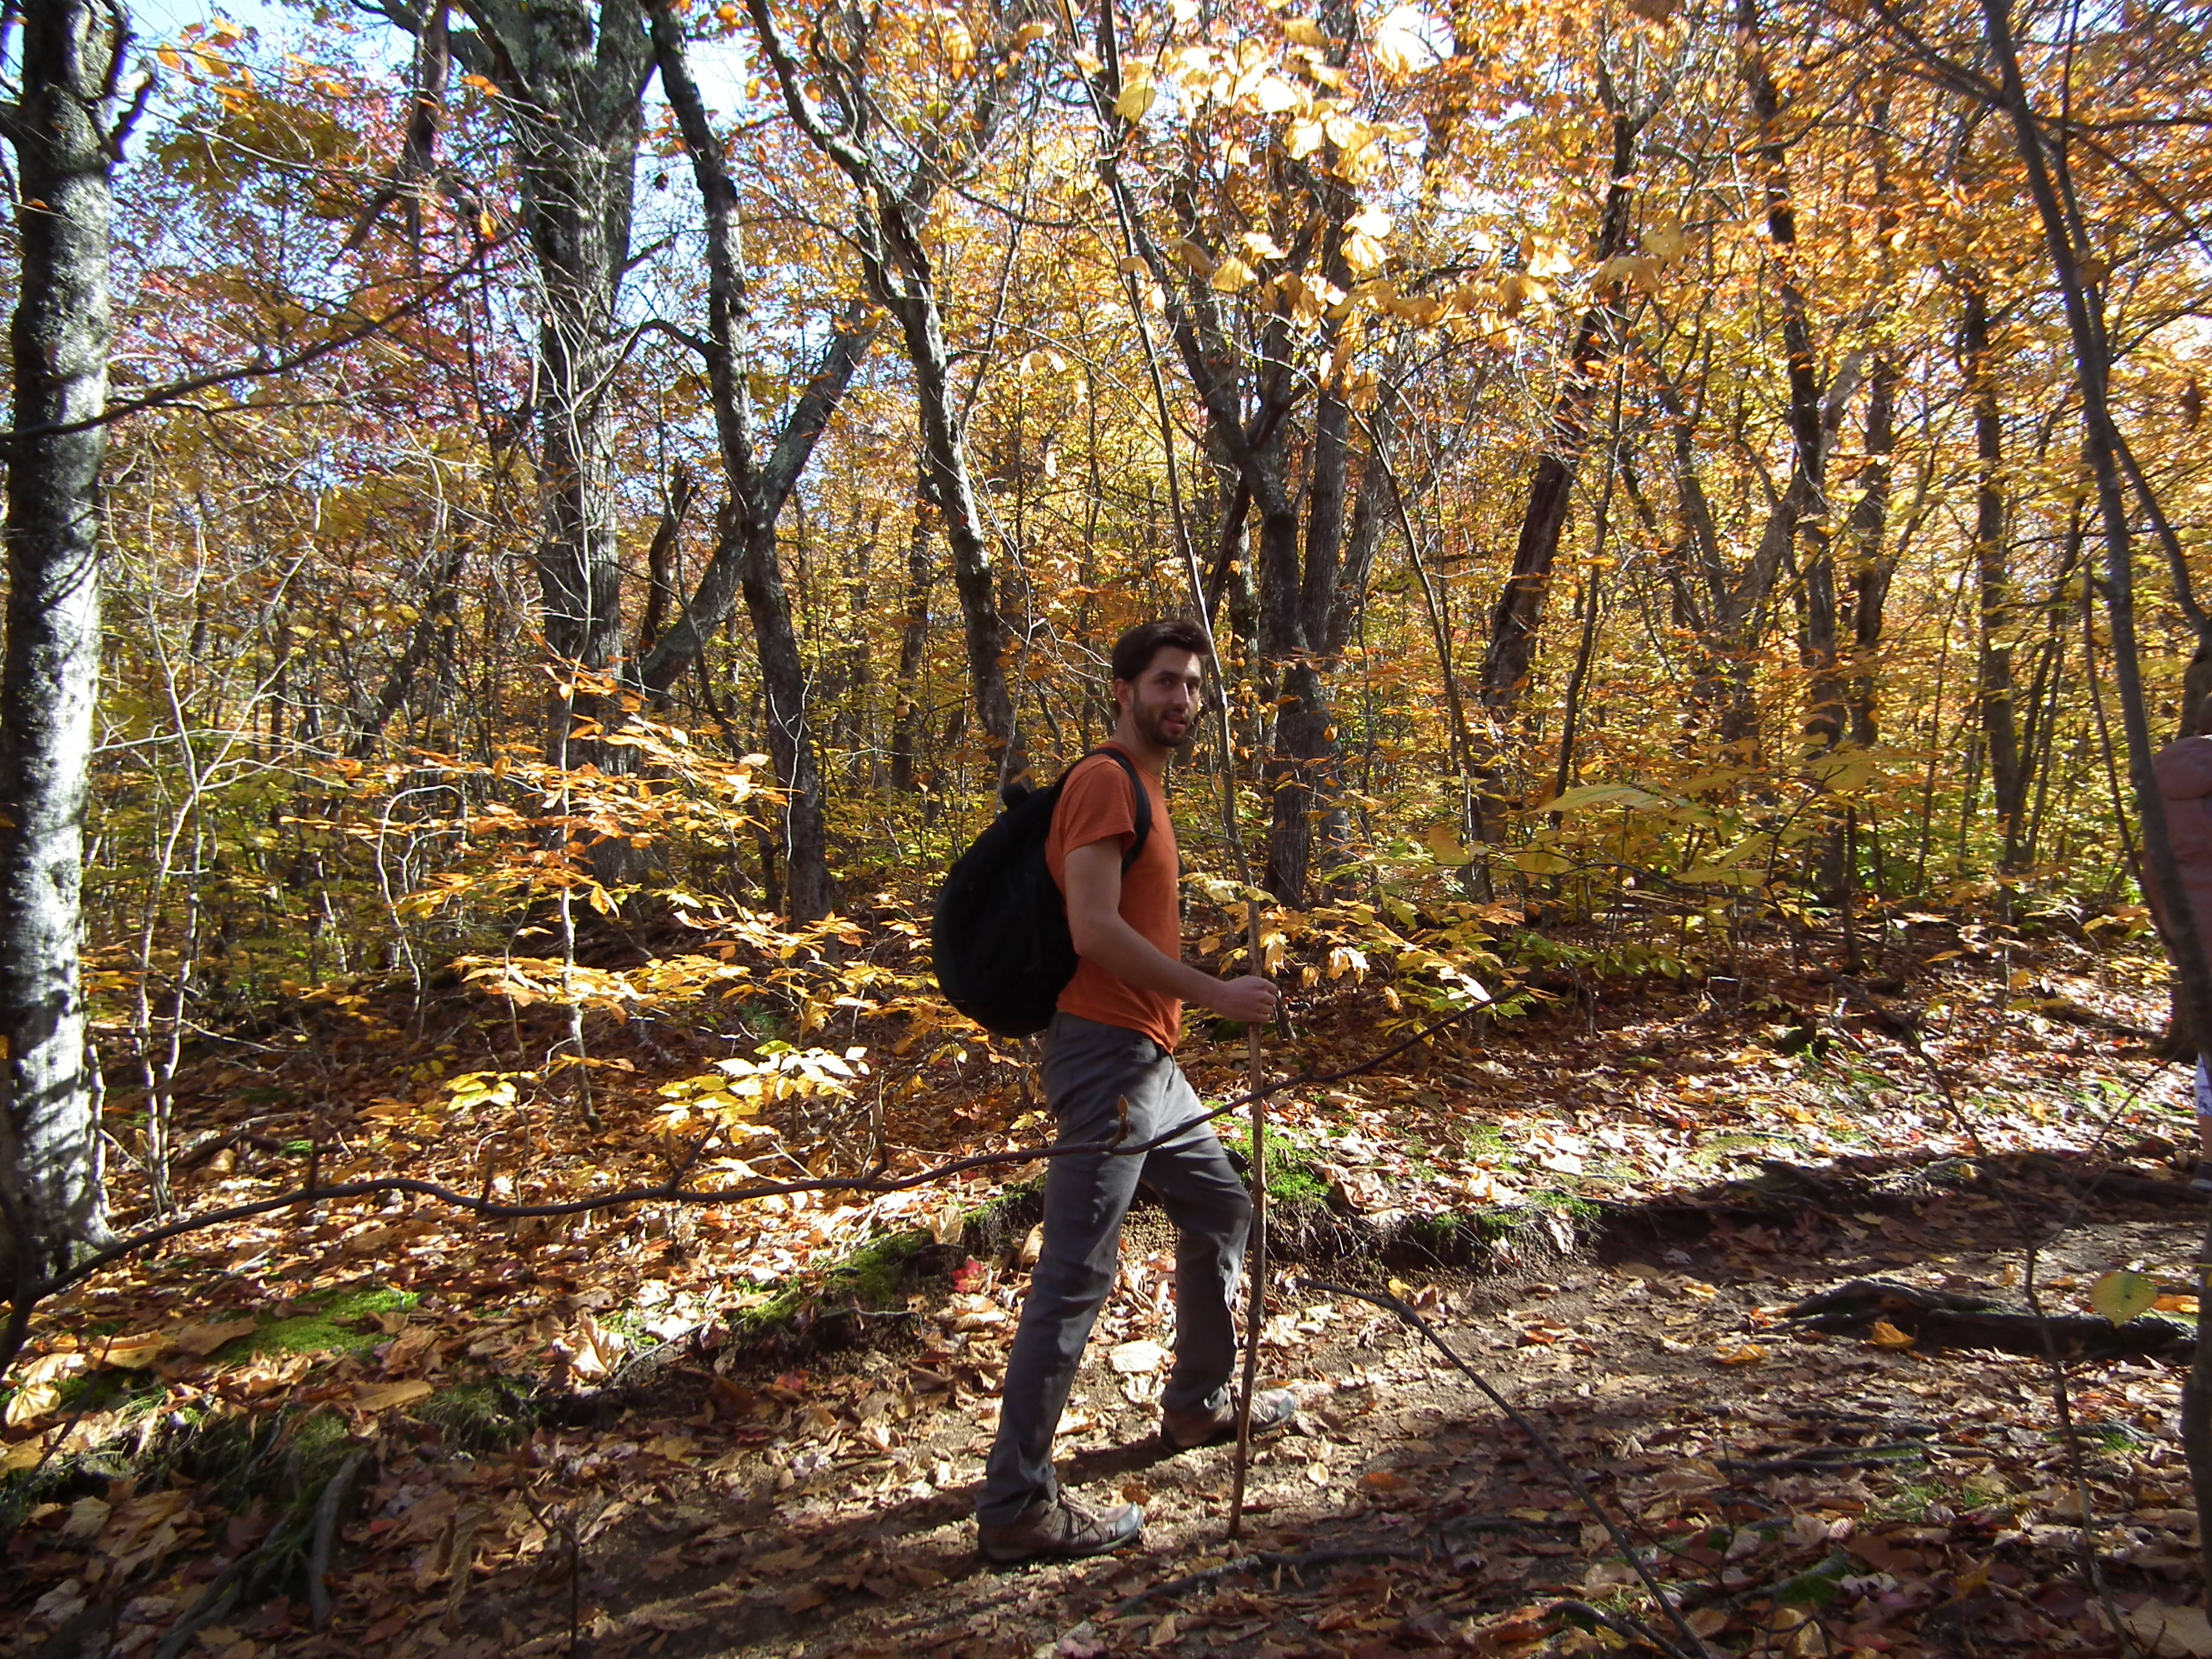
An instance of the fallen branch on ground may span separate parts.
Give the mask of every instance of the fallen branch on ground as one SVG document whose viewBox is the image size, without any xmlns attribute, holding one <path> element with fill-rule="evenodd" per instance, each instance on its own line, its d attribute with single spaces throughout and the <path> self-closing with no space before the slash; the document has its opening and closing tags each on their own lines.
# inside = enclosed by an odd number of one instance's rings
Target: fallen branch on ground
<svg viewBox="0 0 2212 1659">
<path fill-rule="evenodd" d="M 1233 1097 L 1200 1116 L 1134 1146 L 1101 1142 L 1026 1147 L 943 1162 L 908 1176 L 890 1176 L 881 1164 L 861 1174 L 781 1182 L 750 1182 L 727 1188 L 696 1188 L 684 1184 L 691 1168 L 713 1137 L 694 1144 L 667 1181 L 572 1200 L 532 1204 L 507 1203 L 426 1180 L 394 1176 L 326 1184 L 318 1182 L 312 1153 L 307 1182 L 298 1189 L 149 1228 L 87 1256 L 60 1273 L 19 1286 L 11 1297 L 12 1315 L 0 1337 L 0 1378 L 3 1378 L 27 1340 L 31 1313 L 40 1303 L 145 1249 L 188 1234 L 305 1205 L 399 1194 L 429 1198 L 488 1220 L 558 1219 L 647 1203 L 731 1204 L 773 1196 L 832 1192 L 886 1194 L 915 1189 L 972 1171 L 1081 1154 L 1138 1157 L 1187 1133 L 1194 1122 L 1208 1122 L 1265 1097 L 1292 1089 L 1324 1086 L 1370 1072 L 1487 1006 L 1477 1004 L 1434 1023 L 1355 1065 L 1325 1073 L 1301 1073 Z"/>
<path fill-rule="evenodd" d="M 1293 1553 L 1261 1552 L 1232 1559 L 1148 1588 L 1120 1601 L 1104 1616 L 1109 1619 L 1121 1619 L 1152 1598 L 1176 1595 L 1242 1573 L 1273 1570 L 1295 1573 L 1308 1568 L 1358 1561 L 1428 1559 L 1429 1551 L 1400 1546 L 1323 1548 Z"/>
<path fill-rule="evenodd" d="M 2159 1356 L 2179 1358 L 2193 1345 L 2194 1334 L 2172 1321 L 2145 1316 L 2116 1327 L 2102 1317 L 2011 1312 L 1982 1298 L 1959 1296 L 1881 1279 L 1861 1279 L 1808 1297 L 1790 1309 L 1788 1316 L 1809 1329 L 1832 1334 L 1865 1335 L 1878 1319 L 1929 1346 L 1987 1349 L 2037 1358 L 2046 1355 L 2046 1337 L 2063 1358 L 2099 1359 Z"/>
<path fill-rule="evenodd" d="M 1598 1504 L 1586 1485 L 1551 1441 L 1526 1414 L 1510 1403 L 1483 1375 L 1474 1369 L 1406 1301 L 1391 1293 L 1367 1291 L 1310 1279 L 1300 1281 L 1308 1289 L 1366 1302 L 1395 1314 L 1436 1348 L 1516 1425 L 1541 1452 L 1601 1526 L 1664 1615 L 1680 1634 L 1687 1647 L 1679 1647 L 1639 1620 L 1629 1620 L 1630 1633 L 1678 1659 L 1712 1659 L 1712 1651 L 1688 1625 L 1678 1603 L 1663 1590 L 1616 1520 Z"/>
</svg>

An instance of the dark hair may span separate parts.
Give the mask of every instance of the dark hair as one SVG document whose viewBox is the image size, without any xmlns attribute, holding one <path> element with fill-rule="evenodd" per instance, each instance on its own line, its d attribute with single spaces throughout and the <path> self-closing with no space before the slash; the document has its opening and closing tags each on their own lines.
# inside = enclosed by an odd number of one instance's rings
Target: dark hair
<svg viewBox="0 0 2212 1659">
<path fill-rule="evenodd" d="M 1112 678 L 1133 683 L 1140 678 L 1158 652 L 1165 647 L 1190 652 L 1203 659 L 1212 655 L 1206 631 L 1197 622 L 1187 618 L 1175 617 L 1151 621 L 1128 629 L 1117 639 L 1110 657 Z"/>
</svg>

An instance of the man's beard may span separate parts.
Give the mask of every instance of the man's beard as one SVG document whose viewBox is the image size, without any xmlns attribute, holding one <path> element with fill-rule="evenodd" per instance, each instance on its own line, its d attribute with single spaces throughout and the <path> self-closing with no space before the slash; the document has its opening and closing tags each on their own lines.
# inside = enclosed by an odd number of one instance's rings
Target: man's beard
<svg viewBox="0 0 2212 1659">
<path fill-rule="evenodd" d="M 1176 754 L 1187 754 L 1194 747 L 1200 722 L 1194 717 L 1187 717 L 1181 735 L 1171 734 L 1164 727 L 1168 716 L 1166 711 L 1146 711 L 1139 708 L 1140 729 L 1147 740 L 1160 748 Z"/>
</svg>

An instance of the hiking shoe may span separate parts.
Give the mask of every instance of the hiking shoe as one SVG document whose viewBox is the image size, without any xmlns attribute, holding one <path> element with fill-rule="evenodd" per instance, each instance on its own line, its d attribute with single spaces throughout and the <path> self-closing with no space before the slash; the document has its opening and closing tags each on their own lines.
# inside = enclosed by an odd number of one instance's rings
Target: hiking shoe
<svg viewBox="0 0 2212 1659">
<path fill-rule="evenodd" d="M 1137 1504 L 1121 1504 L 1096 1514 L 1062 1496 L 1035 1501 L 1015 1522 L 1001 1525 L 979 1524 L 979 1548 L 986 1560 L 1009 1565 L 1039 1558 L 1069 1559 L 1111 1553 L 1136 1541 L 1141 1534 L 1145 1513 Z"/>
<path fill-rule="evenodd" d="M 1160 1432 L 1162 1443 L 1170 1451 L 1181 1451 L 1234 1440 L 1237 1431 L 1235 1402 L 1227 1401 L 1211 1412 L 1181 1412 L 1164 1407 Z M 1261 1390 L 1254 1396 L 1250 1421 L 1250 1437 L 1255 1440 L 1287 1428 L 1297 1418 L 1298 1404 L 1295 1393 L 1286 1389 Z"/>
</svg>

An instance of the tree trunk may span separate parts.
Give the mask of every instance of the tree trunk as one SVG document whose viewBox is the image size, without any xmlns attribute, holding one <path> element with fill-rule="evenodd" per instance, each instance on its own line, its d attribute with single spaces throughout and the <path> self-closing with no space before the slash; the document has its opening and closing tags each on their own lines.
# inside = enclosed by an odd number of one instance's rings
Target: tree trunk
<svg viewBox="0 0 2212 1659">
<path fill-rule="evenodd" d="M 1846 538 L 1850 553 L 1850 603 L 1852 642 L 1851 675 L 1848 696 L 1851 737 L 1856 743 L 1870 747 L 1879 740 L 1876 661 L 1882 638 L 1886 599 L 1898 561 L 1887 544 L 1895 389 L 1899 377 L 1894 358 L 1886 352 L 1878 358 L 1871 373 L 1864 431 L 1865 461 L 1860 475 L 1860 493 L 1847 522 Z"/>
<path fill-rule="evenodd" d="M 1798 267 L 1793 186 L 1782 129 L 1783 103 L 1780 90 L 1765 60 L 1755 0 L 1739 0 L 1736 15 L 1742 49 L 1741 70 L 1750 97 L 1758 137 L 1755 151 L 1763 172 L 1767 228 L 1777 270 L 1788 386 L 1787 422 L 1791 434 L 1792 464 L 1790 480 L 1771 512 L 1748 575 L 1729 606 L 1738 658 L 1747 672 L 1768 595 L 1778 574 L 1790 564 L 1800 532 L 1823 511 L 1825 443 L 1821 390 L 1808 306 Z M 1814 684 L 1824 699 L 1834 696 L 1834 607 L 1832 571 L 1823 532 L 1808 568 L 1820 573 L 1808 584 L 1810 590 L 1825 591 L 1824 658 L 1814 665 Z M 1747 690 L 1732 701 L 1723 736 L 1747 753 L 1757 747 L 1756 715 Z M 1841 705 L 1832 702 L 1808 710 L 1807 736 L 1825 746 L 1840 729 Z"/>
<path fill-rule="evenodd" d="M 705 207 L 709 285 L 708 363 L 719 447 L 731 493 L 720 518 L 717 550 L 683 619 L 641 667 L 641 678 L 649 690 L 664 693 L 732 608 L 732 586 L 741 590 L 756 641 L 767 716 L 769 752 L 785 798 L 781 846 L 786 872 L 784 895 L 793 921 L 805 923 L 829 915 L 835 899 L 828 866 L 822 781 L 809 721 L 809 683 L 780 562 L 776 527 L 784 506 L 875 335 L 850 310 L 833 334 L 821 365 L 796 403 L 766 465 L 757 464 L 750 404 L 739 356 L 739 331 L 747 322 L 738 198 L 688 61 L 681 23 L 665 5 L 653 9 L 653 49 Z"/>
<path fill-rule="evenodd" d="M 748 0 L 748 9 L 788 112 L 811 143 L 850 179 L 860 198 L 856 241 L 869 287 L 898 325 L 915 378 L 927 499 L 942 515 L 964 621 L 964 640 L 975 711 L 1000 787 L 1014 782 L 1028 769 L 1006 666 L 1013 636 L 1001 610 L 992 548 L 967 460 L 963 419 L 953 394 L 937 274 L 922 233 L 939 189 L 975 161 L 991 141 L 1020 81 L 1012 40 L 1030 15 L 1025 3 L 1002 8 L 993 17 L 1000 36 L 996 63 L 977 59 L 973 106 L 946 113 L 921 144 L 901 152 L 912 157 L 910 170 L 901 183 L 854 113 L 872 105 L 854 58 L 836 58 L 817 37 L 807 71 L 846 115 L 834 122 L 815 106 L 766 0 Z"/>
<path fill-rule="evenodd" d="M 928 509 L 918 498 L 909 538 L 892 740 L 891 787 L 900 793 L 913 793 L 917 787 L 921 741 L 927 726 L 922 699 L 922 678 L 928 634 L 930 596 L 933 575 Z"/>
<path fill-rule="evenodd" d="M 2008 555 L 2008 510 L 2002 482 L 2002 423 L 1990 357 L 1990 320 L 1984 295 L 1978 282 L 1969 282 L 1965 300 L 1960 352 L 1973 416 L 1977 461 L 1974 558 L 1979 601 L 1977 708 L 2007 869 L 2015 866 L 2025 786 L 2014 697 L 2014 645 L 2011 635 L 2014 605 Z"/>
<path fill-rule="evenodd" d="M 1621 282 L 1608 283 L 1583 314 L 1552 413 L 1548 441 L 1535 470 L 1516 545 L 1514 562 L 1494 609 L 1480 678 L 1481 705 L 1500 726 L 1510 718 L 1532 663 L 1547 595 L 1582 459 L 1588 445 L 1589 420 L 1601 383 L 1595 370 L 1608 350 L 1619 349 L 1626 325 Z M 1600 264 L 1626 252 L 1630 236 L 1636 139 L 1646 120 L 1617 106 L 1613 110 L 1611 179 L 1602 214 L 1596 258 Z"/>
<path fill-rule="evenodd" d="M 674 468 L 661 519 L 647 551 L 647 596 L 638 634 L 638 650 L 649 655 L 682 600 L 678 585 L 678 559 L 681 533 L 696 491 L 689 468 L 678 463 Z"/>
<path fill-rule="evenodd" d="M 2077 246 L 2051 175 L 2045 132 L 2033 111 L 2022 79 L 2012 33 L 2009 0 L 1981 0 L 1986 36 L 2068 321 L 2081 400 L 2086 455 L 2095 484 L 2106 550 L 2106 595 L 2112 635 L 2112 658 L 2145 858 L 2144 884 L 2155 884 L 2163 900 L 2162 931 L 2197 1031 L 2212 1030 L 2212 969 L 2177 862 L 2156 775 L 2133 611 L 2132 536 L 2119 458 L 2120 439 L 2107 402 L 2110 362 L 2100 295 L 2086 273 L 2087 251 Z M 2202 1331 L 2183 1398 L 2182 1429 L 2201 1528 L 2212 1536 L 2212 1340 Z M 2210 1288 L 2199 1268 L 2200 1290 Z"/>
<path fill-rule="evenodd" d="M 930 501 L 939 512 L 952 557 L 954 583 L 963 618 L 963 638 L 974 702 L 988 756 L 1000 785 L 1016 781 L 1027 768 L 1006 671 L 1012 635 L 1000 606 L 994 561 L 968 464 L 963 423 L 953 398 L 948 356 L 933 275 L 925 264 L 918 273 L 908 272 L 903 292 L 891 290 L 885 295 L 898 321 L 915 380 L 921 438 Z"/>
<path fill-rule="evenodd" d="M 622 670 L 621 570 L 612 493 L 611 436 L 614 371 L 619 346 L 615 320 L 617 291 L 629 254 L 634 170 L 641 132 L 641 98 L 653 61 L 643 15 L 633 0 L 602 0 L 595 16 L 585 0 L 542 0 L 498 15 L 508 48 L 522 48 L 511 87 L 523 209 L 539 283 L 537 426 L 544 523 L 537 559 L 543 623 L 550 652 L 587 673 L 612 676 Z M 610 768 L 617 757 L 597 744 L 571 756 L 573 717 L 607 718 L 602 699 L 587 691 L 556 692 L 548 710 L 547 757 L 559 765 L 587 759 Z"/>
<path fill-rule="evenodd" d="M 458 590 L 465 565 L 469 544 L 466 535 L 452 535 L 446 554 L 431 575 L 431 586 L 401 658 L 393 665 L 374 700 L 351 712 L 352 732 L 346 752 L 352 760 L 365 762 L 374 754 L 386 726 L 407 702 L 419 673 L 442 651 L 449 655 L 454 649 L 459 629 Z"/>
<path fill-rule="evenodd" d="M 24 10 L 21 100 L 6 120 L 16 157 L 21 289 L 12 326 L 15 436 L 7 459 L 5 538 L 10 582 L 0 690 L 0 1037 L 5 1037 L 5 1111 L 0 1114 L 0 1278 L 17 1297 L 17 1340 L 31 1285 L 106 1237 L 98 1137 L 79 971 L 82 828 L 100 651 L 99 567 L 105 427 L 97 424 L 105 411 L 110 331 L 109 273 L 113 104 L 124 40 L 122 14 L 79 0 L 41 0 Z"/>
</svg>

